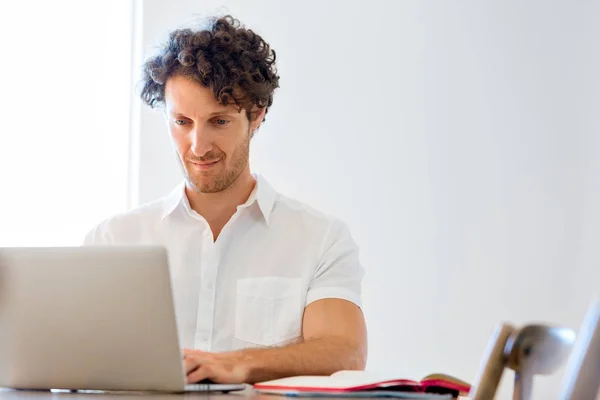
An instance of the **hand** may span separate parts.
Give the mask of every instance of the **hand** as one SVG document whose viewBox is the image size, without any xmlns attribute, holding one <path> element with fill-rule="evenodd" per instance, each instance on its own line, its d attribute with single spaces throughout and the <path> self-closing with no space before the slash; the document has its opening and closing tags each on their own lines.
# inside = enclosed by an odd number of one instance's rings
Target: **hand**
<svg viewBox="0 0 600 400">
<path fill-rule="evenodd" d="M 184 349 L 184 364 L 188 383 L 195 383 L 205 379 L 209 379 L 217 383 L 246 383 L 248 379 L 248 367 L 244 365 L 244 361 L 240 354 L 235 352 L 223 353 L 213 353 L 190 349 Z"/>
</svg>

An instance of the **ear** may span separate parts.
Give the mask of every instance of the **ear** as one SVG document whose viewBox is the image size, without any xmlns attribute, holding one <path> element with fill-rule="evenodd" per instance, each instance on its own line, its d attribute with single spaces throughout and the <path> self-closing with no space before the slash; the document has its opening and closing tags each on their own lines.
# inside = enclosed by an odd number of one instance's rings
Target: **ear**
<svg viewBox="0 0 600 400">
<path fill-rule="evenodd" d="M 257 110 L 252 113 L 255 115 L 255 119 L 250 122 L 250 131 L 253 132 L 258 129 L 264 119 L 266 112 L 266 107 L 262 107 L 264 108 L 255 109 Z"/>
</svg>

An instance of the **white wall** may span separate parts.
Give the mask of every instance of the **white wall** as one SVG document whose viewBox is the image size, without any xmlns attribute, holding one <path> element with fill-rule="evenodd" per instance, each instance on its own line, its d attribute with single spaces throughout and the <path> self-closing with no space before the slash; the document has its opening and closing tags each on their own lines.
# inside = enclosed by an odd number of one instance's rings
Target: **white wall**
<svg viewBox="0 0 600 400">
<path fill-rule="evenodd" d="M 265 174 L 278 189 L 346 220 L 362 249 L 362 260 L 368 272 L 363 291 L 370 336 L 369 369 L 394 371 L 414 378 L 438 370 L 472 380 L 489 336 L 497 321 L 550 321 L 578 328 L 591 295 L 600 293 L 600 138 L 600 91 L 599 2 L 543 1 L 343 1 L 227 1 L 227 9 L 214 0 L 145 0 L 143 10 L 142 43 L 145 55 L 165 37 L 167 30 L 189 22 L 195 15 L 230 12 L 266 38 L 277 51 L 282 87 L 252 147 L 253 168 Z M 150 201 L 166 193 L 180 178 L 161 115 L 142 108 L 140 116 L 138 202 Z M 538 382 L 536 399 L 555 398 L 561 372 Z M 508 397 L 509 379 L 505 379 L 501 398 Z"/>
</svg>

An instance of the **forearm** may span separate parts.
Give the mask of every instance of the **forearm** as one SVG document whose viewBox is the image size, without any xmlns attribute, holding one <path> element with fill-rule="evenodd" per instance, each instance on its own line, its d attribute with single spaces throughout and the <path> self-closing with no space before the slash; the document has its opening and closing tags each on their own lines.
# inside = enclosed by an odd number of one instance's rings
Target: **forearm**
<svg viewBox="0 0 600 400">
<path fill-rule="evenodd" d="M 366 345 L 340 337 L 329 337 L 325 338 L 314 339 L 280 348 L 256 349 L 243 350 L 238 352 L 241 363 L 245 366 L 248 383 L 252 383 L 290 376 L 303 375 L 329 375 L 339 370 L 364 369 L 366 360 Z"/>
</svg>

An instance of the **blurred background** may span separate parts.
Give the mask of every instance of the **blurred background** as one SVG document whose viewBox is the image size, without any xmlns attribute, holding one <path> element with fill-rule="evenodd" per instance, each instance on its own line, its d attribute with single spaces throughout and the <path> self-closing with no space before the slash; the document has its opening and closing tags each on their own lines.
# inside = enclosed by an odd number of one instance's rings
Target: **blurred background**
<svg viewBox="0 0 600 400">
<path fill-rule="evenodd" d="M 367 271 L 364 287 L 364 309 L 369 331 L 369 369 L 417 378 L 432 372 L 445 372 L 472 381 L 489 337 L 497 322 L 550 322 L 578 329 L 590 300 L 600 293 L 600 1 L 477 1 L 473 0 L 405 1 L 152 0 L 54 1 L 3 2 L 0 8 L 0 75 L 3 84 L 0 99 L 0 246 L 80 245 L 86 232 L 103 219 L 167 194 L 181 179 L 161 112 L 146 109 L 136 95 L 140 66 L 174 28 L 200 26 L 206 17 L 230 13 L 266 39 L 276 51 L 281 84 L 266 120 L 252 143 L 252 169 L 263 174 L 279 191 L 347 221 L 361 249 L 361 259 Z M 562 373 L 536 380 L 535 399 L 555 399 Z M 509 398 L 512 376 L 506 373 L 499 398 Z"/>
</svg>

